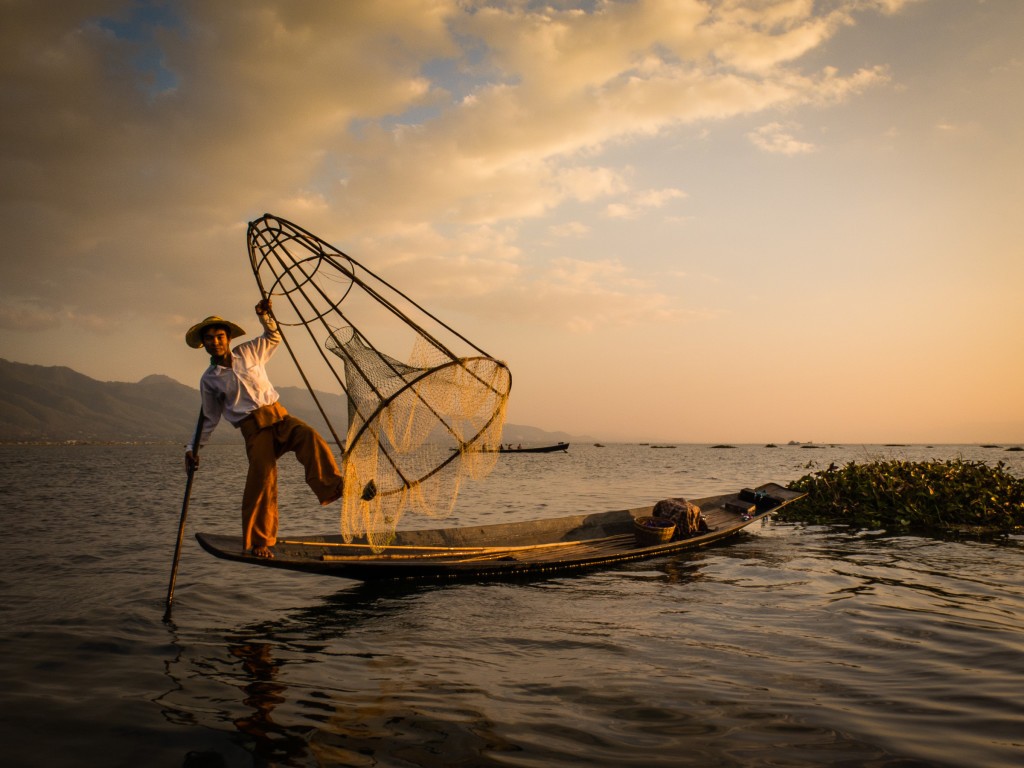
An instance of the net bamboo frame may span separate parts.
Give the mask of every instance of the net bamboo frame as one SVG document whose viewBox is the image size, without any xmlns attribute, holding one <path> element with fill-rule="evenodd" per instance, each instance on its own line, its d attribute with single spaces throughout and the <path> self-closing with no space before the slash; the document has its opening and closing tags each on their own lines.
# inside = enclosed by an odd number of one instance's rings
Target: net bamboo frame
<svg viewBox="0 0 1024 768">
<path fill-rule="evenodd" d="M 408 512 L 435 517 L 445 516 L 454 508 L 463 479 L 485 477 L 496 463 L 512 377 L 507 365 L 493 357 L 350 256 L 296 224 L 268 213 L 248 225 L 247 242 L 252 269 L 263 298 L 275 298 L 274 315 L 291 358 L 342 453 L 342 470 L 345 481 L 339 525 L 346 542 L 364 537 L 372 548 L 379 551 L 391 541 L 401 518 Z M 343 390 L 348 400 L 347 414 L 332 414 L 323 405 L 315 387 Z M 406 360 L 387 354 L 370 339 L 374 337 L 412 345 Z"/>
</svg>

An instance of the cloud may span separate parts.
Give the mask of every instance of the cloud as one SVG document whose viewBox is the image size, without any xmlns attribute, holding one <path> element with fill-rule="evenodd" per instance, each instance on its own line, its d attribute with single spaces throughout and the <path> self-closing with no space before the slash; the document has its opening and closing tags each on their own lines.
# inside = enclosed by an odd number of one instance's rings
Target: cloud
<svg viewBox="0 0 1024 768">
<path fill-rule="evenodd" d="M 637 193 L 627 202 L 620 202 L 610 203 L 605 210 L 606 215 L 612 218 L 622 218 L 629 219 L 636 218 L 648 210 L 660 208 L 666 205 L 669 201 L 686 197 L 686 193 L 681 190 L 673 188 L 667 188 L 656 190 L 648 190 Z"/>
<path fill-rule="evenodd" d="M 648 279 L 636 277 L 622 261 L 614 259 L 588 260 L 562 256 L 552 260 L 531 279 L 528 289 L 519 294 L 516 311 L 552 327 L 559 327 L 572 333 L 589 333 L 598 328 L 614 326 L 620 328 L 639 325 L 677 322 L 692 315 L 692 310 L 679 305 L 670 294 L 659 289 Z"/>
<path fill-rule="evenodd" d="M 59 313 L 39 307 L 30 302 L 12 301 L 6 304 L 0 304 L 0 328 L 15 331 L 34 331 L 49 330 L 60 326 L 62 318 Z"/>
<path fill-rule="evenodd" d="M 766 152 L 790 155 L 803 154 L 815 151 L 816 147 L 810 143 L 798 140 L 788 131 L 787 127 L 777 122 L 773 122 L 760 127 L 749 133 L 748 137 L 753 144 Z"/>
<path fill-rule="evenodd" d="M 517 241 L 523 221 L 550 218 L 566 205 L 604 202 L 608 215 L 627 219 L 681 197 L 679 189 L 638 191 L 623 155 L 639 143 L 685 126 L 803 105 L 836 103 L 886 80 L 884 70 L 872 68 L 847 73 L 801 66 L 800 62 L 867 6 L 893 12 L 903 3 L 833 0 L 824 11 L 809 0 L 777 2 L 642 0 L 593 4 L 398 0 L 375 3 L 183 3 L 167 6 L 160 16 L 128 0 L 98 0 L 39 10 L 33 2 L 9 2 L 0 41 L 0 93 L 6 118 L 0 126 L 1 199 L 8 238 L 0 298 L 33 295 L 88 315 L 115 317 L 114 306 L 165 316 L 190 304 L 208 304 L 247 278 L 242 252 L 246 220 L 270 210 L 375 254 L 392 249 L 432 291 L 443 287 L 442 274 L 469 273 L 470 291 L 512 291 L 523 252 Z M 807 146 L 778 130 L 755 138 L 772 151 L 803 151 Z M 210 264 L 225 264 L 211 278 Z"/>
<path fill-rule="evenodd" d="M 832 67 L 808 74 L 783 66 L 824 41 L 846 18 L 838 12 L 815 18 L 812 3 L 768 4 L 742 7 L 732 2 L 713 7 L 699 2 L 642 0 L 634 3 L 606 3 L 592 13 L 515 4 L 471 6 L 476 12 L 451 15 L 452 28 L 474 44 L 465 48 L 486 51 L 472 90 L 420 124 L 385 131 L 383 125 L 345 142 L 347 173 L 343 199 L 364 226 L 388 227 L 395 217 L 478 223 L 546 216 L 568 201 L 622 192 L 627 180 L 613 169 L 593 164 L 604 152 L 687 124 L 808 103 L 836 102 L 884 80 L 883 72 L 867 69 L 842 76 Z M 566 184 L 567 177 L 599 183 Z"/>
<path fill-rule="evenodd" d="M 888 14 L 895 14 L 912 4 L 923 2 L 925 0 L 867 0 L 866 6 L 877 9 Z M 985 3 L 985 0 L 980 1 Z"/>
<path fill-rule="evenodd" d="M 590 232 L 591 228 L 587 225 L 578 221 L 568 221 L 563 223 L 549 228 L 550 233 L 557 237 L 580 237 Z"/>
<path fill-rule="evenodd" d="M 954 122 L 946 120 L 942 120 L 934 125 L 936 132 L 941 136 L 952 138 L 959 137 L 971 137 L 982 135 L 984 131 L 980 123 L 972 120 L 961 122 Z"/>
<path fill-rule="evenodd" d="M 68 324 L 79 330 L 86 330 L 101 334 L 113 333 L 121 323 L 128 322 L 133 313 L 122 309 L 115 314 L 82 312 L 74 307 L 53 307 L 34 299 L 22 299 L 17 298 L 3 300 L 0 304 L 0 329 L 19 332 L 36 332 L 52 330 Z"/>
</svg>

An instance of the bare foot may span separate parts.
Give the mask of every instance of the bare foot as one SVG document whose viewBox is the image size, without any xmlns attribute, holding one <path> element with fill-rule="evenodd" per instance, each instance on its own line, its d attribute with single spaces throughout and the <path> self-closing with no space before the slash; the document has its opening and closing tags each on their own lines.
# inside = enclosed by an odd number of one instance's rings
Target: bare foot
<svg viewBox="0 0 1024 768">
<path fill-rule="evenodd" d="M 274 555 L 271 549 L 266 546 L 254 546 L 251 551 L 252 555 L 259 558 L 273 559 Z"/>
</svg>

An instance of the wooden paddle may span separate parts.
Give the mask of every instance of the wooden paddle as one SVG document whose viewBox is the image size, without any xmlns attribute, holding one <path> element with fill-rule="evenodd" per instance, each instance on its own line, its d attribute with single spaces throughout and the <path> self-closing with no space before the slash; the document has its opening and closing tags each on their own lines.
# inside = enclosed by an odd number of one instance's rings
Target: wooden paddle
<svg viewBox="0 0 1024 768">
<path fill-rule="evenodd" d="M 187 514 L 193 481 L 194 474 L 196 470 L 194 464 L 190 464 L 187 469 L 187 479 L 181 511 L 178 531 L 171 572 L 166 601 L 165 613 L 163 618 L 165 622 L 170 620 L 174 590 Z M 192 451 L 193 457 L 198 458 L 199 446 L 204 418 L 202 409 L 200 409 L 192 445 Z"/>
</svg>

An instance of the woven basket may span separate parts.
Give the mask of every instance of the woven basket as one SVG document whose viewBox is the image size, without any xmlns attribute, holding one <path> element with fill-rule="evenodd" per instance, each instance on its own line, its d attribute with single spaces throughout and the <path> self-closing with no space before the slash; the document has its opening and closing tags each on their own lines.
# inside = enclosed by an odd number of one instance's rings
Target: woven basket
<svg viewBox="0 0 1024 768">
<path fill-rule="evenodd" d="M 652 546 L 669 542 L 672 538 L 676 525 L 671 519 L 656 517 L 639 517 L 634 520 L 634 531 L 637 543 L 642 546 Z"/>
</svg>

